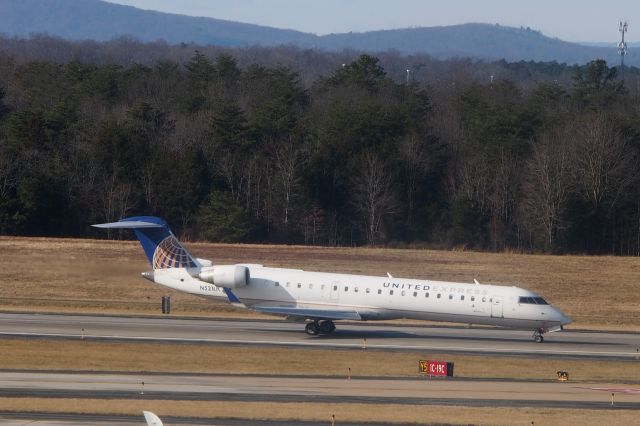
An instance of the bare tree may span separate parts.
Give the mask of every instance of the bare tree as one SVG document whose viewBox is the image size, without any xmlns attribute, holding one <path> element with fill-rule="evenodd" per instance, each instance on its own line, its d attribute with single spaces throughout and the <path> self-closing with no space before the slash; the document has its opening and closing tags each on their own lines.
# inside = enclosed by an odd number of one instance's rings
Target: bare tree
<svg viewBox="0 0 640 426">
<path fill-rule="evenodd" d="M 488 196 L 490 192 L 491 178 L 493 171 L 487 155 L 480 153 L 475 154 L 470 152 L 460 157 L 454 181 L 456 186 L 453 190 L 453 195 L 476 203 L 481 213 L 486 214 L 488 207 Z"/>
<path fill-rule="evenodd" d="M 405 178 L 407 202 L 407 225 L 410 230 L 413 223 L 413 215 L 416 195 L 420 181 L 426 174 L 429 169 L 429 161 L 426 150 L 424 141 L 419 139 L 416 135 L 411 135 L 399 143 L 399 152 L 403 167 L 403 171 Z"/>
<path fill-rule="evenodd" d="M 126 217 L 133 207 L 132 192 L 132 187 L 130 183 L 124 183 L 118 182 L 117 173 L 114 171 L 108 175 L 104 177 L 100 191 L 102 195 L 101 199 L 102 203 L 104 216 L 107 222 L 111 222 Z M 108 232 L 109 238 L 112 237 Z"/>
<path fill-rule="evenodd" d="M 532 153 L 526 164 L 526 172 L 523 187 L 524 197 L 522 207 L 522 213 L 528 227 L 532 232 L 543 231 L 545 244 L 548 249 L 553 250 L 556 246 L 557 235 L 564 225 L 563 211 L 573 188 L 571 176 L 571 151 L 569 146 L 568 131 L 564 130 L 557 131 L 543 134 L 538 142 L 533 145 Z"/>
<path fill-rule="evenodd" d="M 0 199 L 5 199 L 9 197 L 9 193 L 15 188 L 18 182 L 17 164 L 16 155 L 9 155 L 3 152 L 0 156 Z"/>
<path fill-rule="evenodd" d="M 298 166 L 300 154 L 300 150 L 295 144 L 290 135 L 288 138 L 281 142 L 275 150 L 275 156 L 276 178 L 278 181 L 282 198 L 282 222 L 286 230 L 289 224 L 290 207 L 292 199 L 295 193 L 299 178 L 298 173 Z"/>
<path fill-rule="evenodd" d="M 614 127 L 611 121 L 601 114 L 584 120 L 579 123 L 575 140 L 573 156 L 574 160 L 572 170 L 578 191 L 589 201 L 593 208 L 597 210 L 604 205 L 612 206 L 624 190 L 637 179 L 638 174 L 636 160 L 628 143 Z"/>
<path fill-rule="evenodd" d="M 392 178 L 386 169 L 383 162 L 374 154 L 366 150 L 361 162 L 360 173 L 355 176 L 352 183 L 353 191 L 353 202 L 356 208 L 361 214 L 363 219 L 365 232 L 368 244 L 375 244 L 382 231 L 383 220 L 391 214 L 395 213 L 397 209 L 396 195 L 393 191 Z"/>
<path fill-rule="evenodd" d="M 517 196 L 517 189 L 519 178 L 518 167 L 518 163 L 514 155 L 508 152 L 501 151 L 495 165 L 494 173 L 491 180 L 491 187 L 488 199 L 489 208 L 491 213 L 491 239 L 494 251 L 505 246 L 505 230 L 508 224 L 512 223 L 512 218 L 516 204 Z"/>
</svg>

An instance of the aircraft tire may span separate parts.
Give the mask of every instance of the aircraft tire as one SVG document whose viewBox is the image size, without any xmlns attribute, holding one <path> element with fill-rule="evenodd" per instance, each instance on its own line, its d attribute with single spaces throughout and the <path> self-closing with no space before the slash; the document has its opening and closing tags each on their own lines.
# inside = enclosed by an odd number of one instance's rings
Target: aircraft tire
<svg viewBox="0 0 640 426">
<path fill-rule="evenodd" d="M 319 334 L 319 326 L 314 322 L 310 322 L 305 326 L 305 330 L 308 335 L 315 336 Z"/>
<path fill-rule="evenodd" d="M 333 322 L 333 321 L 328 320 L 320 323 L 320 333 L 323 334 L 330 334 L 334 332 L 336 328 L 334 323 Z"/>
<path fill-rule="evenodd" d="M 544 339 L 542 335 L 536 335 L 534 338 L 535 342 L 538 343 L 543 343 Z"/>
</svg>

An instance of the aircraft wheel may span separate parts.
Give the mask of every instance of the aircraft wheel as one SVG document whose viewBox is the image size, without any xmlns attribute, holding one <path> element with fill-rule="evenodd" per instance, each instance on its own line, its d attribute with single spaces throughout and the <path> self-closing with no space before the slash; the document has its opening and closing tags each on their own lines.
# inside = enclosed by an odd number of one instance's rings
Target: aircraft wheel
<svg viewBox="0 0 640 426">
<path fill-rule="evenodd" d="M 308 335 L 314 336 L 319 334 L 319 326 L 314 322 L 310 322 L 305 326 L 305 330 Z"/>
<path fill-rule="evenodd" d="M 545 340 L 544 339 L 542 335 L 535 335 L 534 338 L 535 342 L 537 343 L 541 343 Z"/>
<path fill-rule="evenodd" d="M 332 322 L 334 321 L 324 321 L 320 323 L 320 333 L 325 334 L 330 334 L 334 332 L 336 328 L 334 323 Z"/>
</svg>

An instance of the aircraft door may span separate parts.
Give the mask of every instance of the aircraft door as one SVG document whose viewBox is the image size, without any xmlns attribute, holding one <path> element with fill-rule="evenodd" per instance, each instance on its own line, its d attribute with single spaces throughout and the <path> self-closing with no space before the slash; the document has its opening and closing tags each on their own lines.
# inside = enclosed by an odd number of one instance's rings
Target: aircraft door
<svg viewBox="0 0 640 426">
<path fill-rule="evenodd" d="M 330 299 L 331 301 L 336 302 L 339 300 L 340 283 L 337 281 L 331 282 Z"/>
<path fill-rule="evenodd" d="M 495 296 L 492 298 L 491 311 L 491 316 L 494 317 L 498 318 L 502 318 L 504 317 L 503 313 L 504 297 L 500 296 Z"/>
</svg>

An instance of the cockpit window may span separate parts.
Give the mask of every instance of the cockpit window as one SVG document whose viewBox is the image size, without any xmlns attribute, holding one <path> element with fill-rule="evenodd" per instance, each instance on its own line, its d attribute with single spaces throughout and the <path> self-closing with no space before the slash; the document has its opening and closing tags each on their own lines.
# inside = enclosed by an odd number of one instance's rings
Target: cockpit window
<svg viewBox="0 0 640 426">
<path fill-rule="evenodd" d="M 543 298 L 539 297 L 519 297 L 519 303 L 522 304 L 531 304 L 548 305 L 548 301 L 547 303 Z"/>
</svg>

